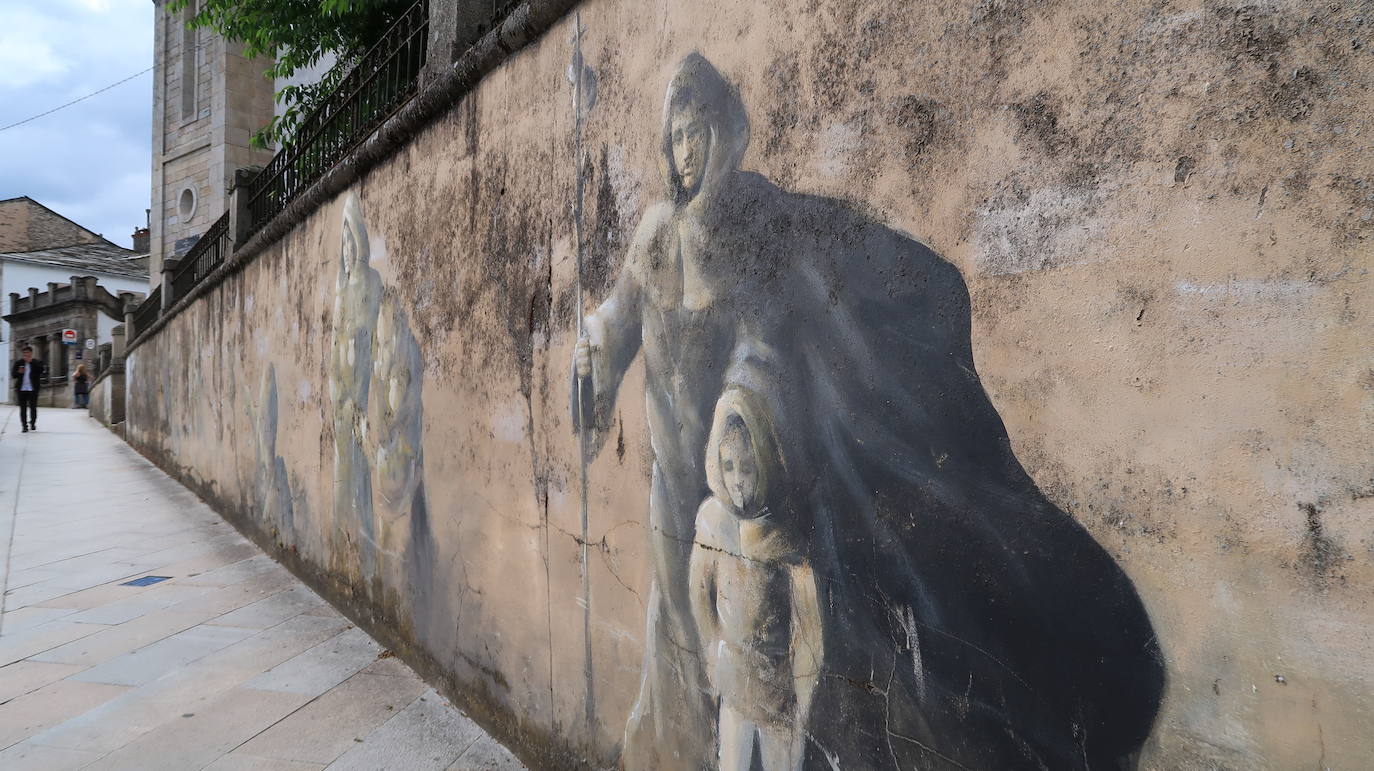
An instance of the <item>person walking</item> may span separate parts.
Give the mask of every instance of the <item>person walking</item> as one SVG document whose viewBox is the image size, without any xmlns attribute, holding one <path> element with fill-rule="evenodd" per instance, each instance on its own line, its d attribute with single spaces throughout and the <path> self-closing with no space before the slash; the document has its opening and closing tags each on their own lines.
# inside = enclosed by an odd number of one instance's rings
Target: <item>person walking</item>
<svg viewBox="0 0 1374 771">
<path fill-rule="evenodd" d="M 73 376 L 74 392 L 74 408 L 89 408 L 89 384 L 91 379 L 86 370 L 86 366 L 84 363 L 78 365 Z"/>
<path fill-rule="evenodd" d="M 11 373 L 19 399 L 21 421 L 23 432 L 36 431 L 36 416 L 39 388 L 46 367 L 42 361 L 33 357 L 33 348 L 25 344 L 21 350 L 21 359 L 14 362 Z"/>
</svg>

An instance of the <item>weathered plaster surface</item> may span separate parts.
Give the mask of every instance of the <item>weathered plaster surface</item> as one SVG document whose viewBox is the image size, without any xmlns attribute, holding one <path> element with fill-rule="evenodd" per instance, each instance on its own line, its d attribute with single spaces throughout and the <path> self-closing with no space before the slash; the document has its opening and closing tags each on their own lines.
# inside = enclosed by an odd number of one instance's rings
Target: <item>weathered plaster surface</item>
<svg viewBox="0 0 1374 771">
<path fill-rule="evenodd" d="M 1023 465 L 1050 499 L 1082 523 L 1129 574 L 1147 608 L 1167 663 L 1168 692 L 1141 764 L 1149 768 L 1359 768 L 1373 755 L 1374 557 L 1374 371 L 1369 342 L 1374 331 L 1374 60 L 1370 3 L 994 2 L 904 4 L 830 1 L 653 4 L 605 1 L 582 6 L 586 59 L 597 75 L 598 102 L 587 117 L 587 308 L 605 297 L 644 209 L 662 196 L 661 116 L 666 85 L 682 56 L 698 50 L 738 86 L 753 128 L 743 165 L 788 190 L 834 197 L 930 246 L 961 271 L 971 293 L 976 367 Z M 574 339 L 572 110 L 566 73 L 572 23 L 567 19 L 350 191 L 359 199 L 383 296 L 417 340 L 422 363 L 423 470 L 431 555 L 419 575 L 365 570 L 335 516 L 335 429 L 329 383 L 344 197 L 328 205 L 138 348 L 130 362 L 128 438 L 371 620 L 546 765 L 575 764 L 558 747 L 599 766 L 614 757 L 639 686 L 650 570 L 645 517 L 650 463 L 640 363 L 622 384 L 613 437 L 589 468 L 591 641 L 581 639 L 578 447 L 568 419 L 567 380 Z M 584 721 L 585 645 L 592 649 L 596 721 Z M 274 379 L 274 438 L 262 439 L 264 391 Z M 263 514 L 265 499 L 279 512 L 286 489 L 292 527 Z"/>
</svg>

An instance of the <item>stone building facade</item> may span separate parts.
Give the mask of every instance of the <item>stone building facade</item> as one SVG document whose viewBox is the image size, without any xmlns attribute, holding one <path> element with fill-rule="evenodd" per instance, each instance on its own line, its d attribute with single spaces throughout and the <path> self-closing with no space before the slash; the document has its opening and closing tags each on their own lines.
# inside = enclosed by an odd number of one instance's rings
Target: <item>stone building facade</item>
<svg viewBox="0 0 1374 771">
<path fill-rule="evenodd" d="M 171 12 L 164 0 L 155 0 L 155 23 L 151 209 L 149 218 L 151 275 L 159 276 L 164 258 L 180 255 L 226 210 L 227 192 L 236 168 L 267 163 L 273 151 L 252 148 L 251 135 L 271 120 L 273 113 L 273 82 L 263 75 L 271 61 L 266 58 L 244 58 L 241 44 L 231 43 L 209 30 L 188 28 L 185 22 L 195 14 L 192 8 Z"/>
<path fill-rule="evenodd" d="M 111 293 L 93 276 L 71 276 L 68 284 L 49 283 L 46 293 L 32 287 L 26 296 L 9 292 L 7 313 L 3 318 L 10 326 L 15 344 L 11 346 L 16 359 L 24 345 L 32 345 L 35 357 L 47 363 L 48 373 L 40 393 L 39 406 L 63 407 L 72 405 L 73 387 L 71 376 L 83 362 L 94 379 L 100 359 L 97 352 L 102 345 L 122 337 L 126 307 L 131 309 L 143 295 L 132 292 Z M 76 330 L 76 341 L 63 342 L 63 330 Z M 7 393 L 11 401 L 17 401 L 12 380 L 7 379 Z"/>
<path fill-rule="evenodd" d="M 27 196 L 21 196 L 0 201 L 0 252 L 15 252 L 78 244 L 91 244 L 103 242 L 102 236 L 70 220 Z"/>
</svg>

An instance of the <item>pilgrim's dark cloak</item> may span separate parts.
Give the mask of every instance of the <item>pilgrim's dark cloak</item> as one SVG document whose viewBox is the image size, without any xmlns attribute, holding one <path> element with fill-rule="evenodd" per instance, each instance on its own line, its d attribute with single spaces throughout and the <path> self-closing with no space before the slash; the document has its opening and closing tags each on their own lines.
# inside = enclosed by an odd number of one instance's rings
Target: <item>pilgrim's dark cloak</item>
<svg viewBox="0 0 1374 771">
<path fill-rule="evenodd" d="M 787 193 L 756 174 L 736 172 L 721 223 L 757 246 L 754 262 L 737 264 L 739 339 L 724 385 L 749 388 L 769 406 L 788 462 L 788 514 L 798 526 L 819 585 L 825 664 L 809 718 L 808 768 L 1112 769 L 1130 767 L 1155 718 L 1164 680 L 1160 651 L 1149 619 L 1127 575 L 1080 525 L 1043 495 L 1017 461 L 1000 417 L 981 386 L 971 353 L 969 296 L 958 270 L 921 244 L 825 198 Z"/>
<path fill-rule="evenodd" d="M 702 464 L 714 400 L 731 385 L 753 390 L 770 410 L 787 463 L 781 507 L 795 522 L 820 587 L 824 667 L 807 722 L 807 768 L 1097 769 L 1128 766 L 1154 722 L 1164 678 L 1157 640 L 1129 579 L 1091 536 L 1040 492 L 1012 453 L 1004 426 L 978 380 L 971 352 L 968 292 L 958 271 L 926 247 L 831 200 L 786 192 L 757 174 L 737 170 L 748 141 L 748 120 L 736 90 L 705 59 L 694 53 L 684 60 L 668 89 L 663 123 L 665 174 L 671 198 L 646 212 L 612 294 L 587 320 L 594 370 L 572 412 L 605 437 L 621 377 L 639 352 L 644 352 L 648 415 L 655 460 L 649 507 L 654 582 L 649 595 L 644 675 L 638 701 L 628 722 L 621 761 L 626 768 L 697 768 L 714 763 L 715 726 L 686 589 L 694 513 L 708 492 Z M 673 166 L 669 132 L 674 114 L 694 115 L 710 125 L 712 145 L 705 178 L 695 193 L 684 188 Z M 711 287 L 709 305 L 686 308 L 683 275 L 690 264 Z"/>
</svg>

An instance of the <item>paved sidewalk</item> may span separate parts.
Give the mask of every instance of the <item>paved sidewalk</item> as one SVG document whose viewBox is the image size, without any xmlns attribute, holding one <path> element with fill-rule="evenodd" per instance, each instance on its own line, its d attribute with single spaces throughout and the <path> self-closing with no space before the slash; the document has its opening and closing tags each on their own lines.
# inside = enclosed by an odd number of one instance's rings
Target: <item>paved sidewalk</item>
<svg viewBox="0 0 1374 771">
<path fill-rule="evenodd" d="M 223 521 L 208 507 L 79 410 L 40 410 L 38 433 L 21 434 L 16 407 L 0 405 L 0 587 L 5 599 L 0 624 L 0 769 L 272 770 L 349 769 L 521 769 L 518 761 L 404 666 Z M 167 580 L 140 587 L 125 583 L 146 576 L 169 576 Z"/>
</svg>

